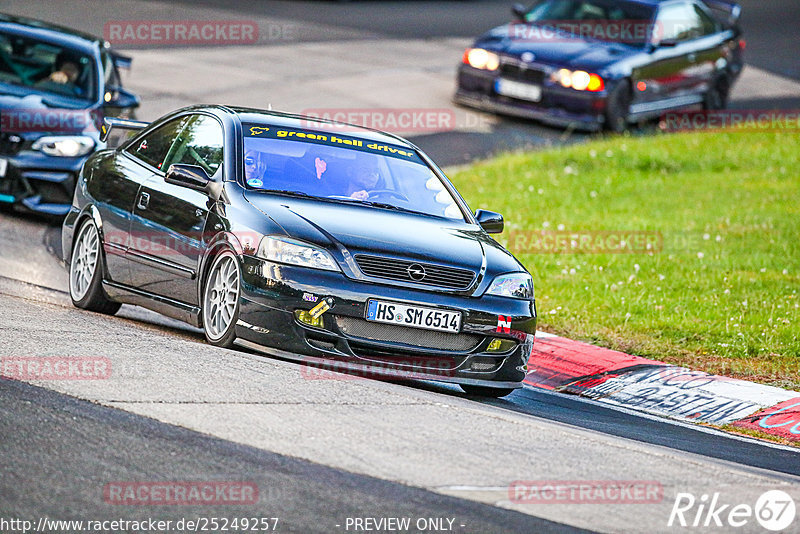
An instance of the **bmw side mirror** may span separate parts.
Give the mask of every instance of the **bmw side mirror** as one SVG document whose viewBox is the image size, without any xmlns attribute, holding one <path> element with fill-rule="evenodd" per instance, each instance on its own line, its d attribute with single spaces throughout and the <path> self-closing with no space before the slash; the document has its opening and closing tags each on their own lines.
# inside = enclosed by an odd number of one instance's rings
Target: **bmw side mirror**
<svg viewBox="0 0 800 534">
<path fill-rule="evenodd" d="M 209 192 L 210 186 L 212 180 L 201 166 L 186 164 L 174 164 L 169 167 L 165 177 L 166 182 L 172 184 L 203 192 Z"/>
<path fill-rule="evenodd" d="M 498 213 L 486 210 L 479 209 L 475 211 L 475 216 L 479 225 L 488 233 L 502 233 L 504 226 L 504 220 L 502 215 Z"/>
<path fill-rule="evenodd" d="M 512 13 L 519 21 L 524 22 L 526 21 L 526 17 L 528 10 L 524 5 L 519 3 L 514 3 L 511 9 Z"/>
</svg>

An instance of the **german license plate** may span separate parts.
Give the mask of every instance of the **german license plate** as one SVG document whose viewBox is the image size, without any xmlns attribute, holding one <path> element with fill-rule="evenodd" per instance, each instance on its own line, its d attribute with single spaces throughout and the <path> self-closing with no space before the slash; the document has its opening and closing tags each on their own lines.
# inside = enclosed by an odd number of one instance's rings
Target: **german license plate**
<svg viewBox="0 0 800 534">
<path fill-rule="evenodd" d="M 402 304 L 394 302 L 387 302 L 376 300 L 369 300 L 367 308 L 366 319 L 368 321 L 385 323 L 417 328 L 457 333 L 460 329 L 462 316 L 460 312 Z"/>
<path fill-rule="evenodd" d="M 8 164 L 8 160 L 3 158 L 0 158 L 0 178 L 1 178 L 5 177 L 7 170 Z"/>
<path fill-rule="evenodd" d="M 515 98 L 538 102 L 541 100 L 542 91 L 541 86 L 537 85 L 518 82 L 501 78 L 498 78 L 495 82 L 495 90 L 498 94 Z"/>
</svg>

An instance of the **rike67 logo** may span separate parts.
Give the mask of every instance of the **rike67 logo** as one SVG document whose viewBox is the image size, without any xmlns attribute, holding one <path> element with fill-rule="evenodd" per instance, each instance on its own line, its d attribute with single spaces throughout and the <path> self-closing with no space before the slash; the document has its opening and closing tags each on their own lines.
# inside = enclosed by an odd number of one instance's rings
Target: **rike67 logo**
<svg viewBox="0 0 800 534">
<path fill-rule="evenodd" d="M 735 504 L 725 503 L 720 499 L 720 493 L 716 492 L 711 495 L 704 494 L 697 498 L 692 493 L 678 493 L 667 523 L 669 527 L 682 527 L 723 528 L 727 531 L 733 528 L 739 528 L 752 523 L 753 518 L 766 530 L 774 532 L 784 531 L 793 524 L 796 514 L 796 506 L 792 497 L 782 490 L 769 490 L 762 494 L 756 501 L 754 506 L 744 503 Z"/>
</svg>

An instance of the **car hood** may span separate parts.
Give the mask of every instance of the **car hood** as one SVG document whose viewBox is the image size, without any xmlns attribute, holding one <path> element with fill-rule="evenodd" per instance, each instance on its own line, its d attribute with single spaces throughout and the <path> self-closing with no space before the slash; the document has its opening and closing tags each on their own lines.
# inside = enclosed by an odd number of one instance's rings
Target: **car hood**
<svg viewBox="0 0 800 534">
<path fill-rule="evenodd" d="M 527 52 L 534 55 L 532 61 L 549 65 L 598 70 L 615 62 L 639 53 L 639 49 L 625 44 L 595 40 L 586 40 L 565 33 L 563 39 L 558 38 L 538 40 L 531 37 L 537 35 L 535 31 L 538 27 L 532 24 L 519 24 L 523 29 L 514 31 L 511 25 L 506 25 L 495 28 L 477 40 L 474 46 L 517 57 Z"/>
<path fill-rule="evenodd" d="M 69 135 L 98 132 L 97 124 L 100 115 L 98 109 L 78 104 L 72 99 L 37 94 L 17 95 L 18 88 L 10 88 L 4 84 L 0 84 L 0 110 L 3 114 L 2 123 L 2 130 L 6 132 L 23 134 L 27 137 L 37 137 L 42 134 Z"/>
<path fill-rule="evenodd" d="M 383 255 L 470 269 L 479 272 L 485 268 L 487 255 L 492 259 L 493 267 L 507 271 L 521 269 L 515 259 L 476 225 L 468 223 L 371 207 L 364 205 L 330 202 L 247 191 L 244 198 L 284 229 L 287 235 L 328 248 L 335 247 L 352 255 L 360 253 Z"/>
</svg>

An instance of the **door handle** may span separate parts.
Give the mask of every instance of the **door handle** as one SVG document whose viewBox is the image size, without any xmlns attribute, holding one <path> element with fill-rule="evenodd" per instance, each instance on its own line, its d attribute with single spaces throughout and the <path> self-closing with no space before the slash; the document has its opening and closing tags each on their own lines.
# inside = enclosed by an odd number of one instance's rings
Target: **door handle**
<svg viewBox="0 0 800 534">
<path fill-rule="evenodd" d="M 142 192 L 139 197 L 139 199 L 137 205 L 138 209 L 146 210 L 149 204 L 150 196 L 147 192 Z"/>
<path fill-rule="evenodd" d="M 690 53 L 688 56 L 689 61 L 693 63 L 695 62 L 697 58 L 695 53 Z"/>
</svg>

